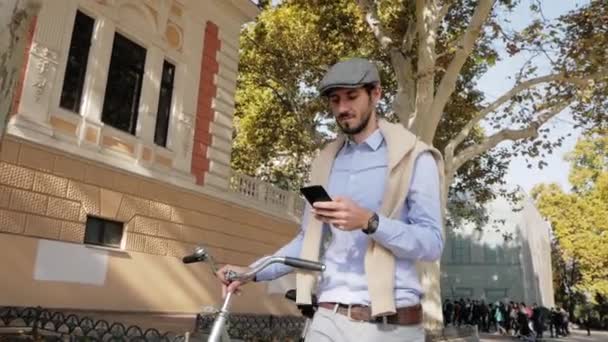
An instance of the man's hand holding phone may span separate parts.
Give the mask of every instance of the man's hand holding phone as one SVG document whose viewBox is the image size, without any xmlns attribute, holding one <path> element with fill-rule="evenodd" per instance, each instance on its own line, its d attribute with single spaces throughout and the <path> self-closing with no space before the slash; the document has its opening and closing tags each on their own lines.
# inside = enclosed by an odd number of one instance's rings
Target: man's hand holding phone
<svg viewBox="0 0 608 342">
<path fill-rule="evenodd" d="M 365 208 L 360 207 L 357 203 L 346 197 L 338 196 L 332 199 L 321 186 L 314 186 L 301 189 L 302 194 L 306 197 L 312 207 L 312 212 L 318 220 L 333 225 L 335 228 L 347 231 L 362 229 L 366 227 L 369 220 L 372 216 L 373 212 Z"/>
</svg>

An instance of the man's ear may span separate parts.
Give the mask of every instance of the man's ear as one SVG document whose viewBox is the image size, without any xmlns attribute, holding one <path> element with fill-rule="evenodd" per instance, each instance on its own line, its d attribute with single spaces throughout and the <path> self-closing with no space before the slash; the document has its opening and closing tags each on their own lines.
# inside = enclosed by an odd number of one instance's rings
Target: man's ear
<svg viewBox="0 0 608 342">
<path fill-rule="evenodd" d="M 377 105 L 380 100 L 382 95 L 382 89 L 380 84 L 376 85 L 372 90 L 371 95 L 373 103 Z"/>
</svg>

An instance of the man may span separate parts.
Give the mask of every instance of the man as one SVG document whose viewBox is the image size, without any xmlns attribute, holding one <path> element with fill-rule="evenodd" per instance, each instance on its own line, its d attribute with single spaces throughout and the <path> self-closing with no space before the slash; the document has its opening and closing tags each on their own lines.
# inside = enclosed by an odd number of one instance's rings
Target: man
<svg viewBox="0 0 608 342">
<path fill-rule="evenodd" d="M 324 148 L 312 164 L 311 183 L 325 186 L 334 201 L 328 202 L 317 202 L 306 210 L 302 220 L 302 229 L 295 239 L 279 250 L 274 255 L 295 256 L 311 260 L 322 260 L 327 266 L 316 287 L 319 305 L 306 338 L 307 341 L 424 341 L 425 335 L 422 325 L 422 311 L 420 303 L 423 294 L 415 265 L 417 261 L 437 261 L 443 249 L 441 197 L 442 164 L 440 155 L 436 150 L 422 143 L 401 125 L 388 123 L 378 117 L 375 108 L 381 97 L 380 79 L 376 67 L 367 60 L 356 58 L 335 64 L 325 75 L 320 85 L 320 94 L 328 99 L 330 109 L 338 126 L 344 134 Z M 310 304 L 310 296 L 318 276 L 307 272 L 297 273 L 297 303 Z M 255 281 L 271 280 L 293 271 L 289 266 L 278 265 L 268 268 L 257 276 Z M 226 270 L 244 271 L 228 264 L 217 273 L 224 284 L 224 291 L 234 291 L 241 283 L 228 284 L 222 276 Z"/>
<path fill-rule="evenodd" d="M 561 311 L 562 325 L 561 329 L 564 336 L 568 336 L 570 334 L 569 327 L 569 314 L 562 306 Z"/>
<path fill-rule="evenodd" d="M 454 307 L 450 299 L 447 299 L 443 309 L 444 321 L 444 326 L 447 326 L 452 323 L 452 319 L 453 315 Z"/>
<path fill-rule="evenodd" d="M 542 339 L 543 338 L 544 330 L 545 312 L 545 308 L 534 303 L 533 305 L 532 312 L 532 316 L 533 328 L 536 333 L 536 338 Z"/>
<path fill-rule="evenodd" d="M 561 325 L 561 321 L 562 321 L 559 308 L 552 308 L 551 311 L 550 332 L 552 338 L 554 337 L 558 338 L 561 335 L 565 336 L 566 335 L 562 333 Z"/>
</svg>

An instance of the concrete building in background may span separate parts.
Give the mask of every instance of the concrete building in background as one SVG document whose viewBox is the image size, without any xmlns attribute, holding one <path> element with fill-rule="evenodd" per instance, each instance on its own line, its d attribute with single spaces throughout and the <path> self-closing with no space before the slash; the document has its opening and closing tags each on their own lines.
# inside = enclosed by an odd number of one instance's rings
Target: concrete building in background
<svg viewBox="0 0 608 342">
<path fill-rule="evenodd" d="M 219 262 L 245 265 L 280 248 L 296 234 L 302 209 L 300 197 L 250 178 L 232 173 L 230 168 L 235 90 L 239 63 L 239 28 L 258 14 L 258 8 L 250 0 L 46 0 L 29 31 L 24 64 L 0 156 L 0 260 L 0 306 L 37 306 L 90 312 L 134 313 L 164 318 L 181 316 L 193 317 L 205 305 L 217 305 L 221 299 L 220 287 L 207 265 L 183 265 L 180 259 L 199 244 L 206 245 Z M 264 284 L 252 284 L 234 304 L 235 312 L 284 314 L 297 312 L 295 306 L 280 296 L 268 295 Z"/>
<path fill-rule="evenodd" d="M 517 210 L 513 210 L 512 205 L 502 198 L 496 200 L 489 205 L 490 223 L 480 232 L 468 226 L 448 233 L 441 268 L 441 286 L 443 299 L 458 299 L 462 298 L 483 299 L 487 302 L 494 302 L 498 300 L 524 302 L 529 305 L 535 303 L 549 307 L 554 306 L 554 294 L 552 278 L 550 227 L 548 223 L 543 220 L 530 197 L 521 191 L 522 199 L 518 206 Z"/>
</svg>

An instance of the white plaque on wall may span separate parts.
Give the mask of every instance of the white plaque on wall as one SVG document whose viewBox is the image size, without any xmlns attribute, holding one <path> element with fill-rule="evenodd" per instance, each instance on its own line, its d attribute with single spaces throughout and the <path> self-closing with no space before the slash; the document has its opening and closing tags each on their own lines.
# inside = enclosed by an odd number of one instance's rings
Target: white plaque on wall
<svg viewBox="0 0 608 342">
<path fill-rule="evenodd" d="M 51 281 L 68 282 L 100 286 L 104 286 L 107 270 L 108 256 L 108 252 L 93 248 L 89 248 L 83 245 L 63 242 L 39 239 L 37 253 L 34 271 L 34 279 L 41 281 Z"/>
</svg>

